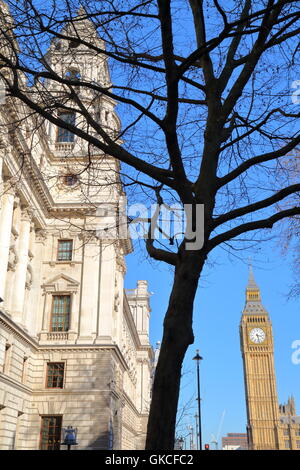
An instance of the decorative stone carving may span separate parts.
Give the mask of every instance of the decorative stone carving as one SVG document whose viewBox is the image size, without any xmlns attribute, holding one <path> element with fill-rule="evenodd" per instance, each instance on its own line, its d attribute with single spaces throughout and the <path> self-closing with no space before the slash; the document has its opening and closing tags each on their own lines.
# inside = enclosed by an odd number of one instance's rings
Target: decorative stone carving
<svg viewBox="0 0 300 470">
<path fill-rule="evenodd" d="M 15 245 L 12 245 L 10 248 L 9 253 L 8 266 L 8 270 L 11 271 L 15 271 L 17 263 L 18 263 L 18 256 L 16 250 Z"/>
<path fill-rule="evenodd" d="M 4 182 L 3 189 L 3 193 L 8 194 L 15 195 L 17 191 L 19 182 L 15 178 L 11 178 L 5 181 Z"/>
<path fill-rule="evenodd" d="M 79 177 L 76 173 L 76 172 L 73 167 L 71 170 L 67 169 L 62 173 L 58 176 L 56 185 L 59 191 L 65 192 L 67 190 L 68 192 L 76 190 L 78 190 L 79 187 L 81 182 Z"/>
<path fill-rule="evenodd" d="M 126 264 L 124 258 L 124 256 L 119 253 L 118 252 L 116 259 L 116 267 L 118 271 L 125 275 L 126 271 Z"/>
<path fill-rule="evenodd" d="M 35 241 L 39 243 L 45 243 L 47 239 L 47 232 L 45 230 L 41 229 L 36 229 L 36 236 Z"/>
<path fill-rule="evenodd" d="M 26 221 L 31 222 L 32 218 L 34 214 L 34 210 L 32 208 L 28 207 L 22 207 L 21 217 L 21 221 Z"/>
<path fill-rule="evenodd" d="M 17 193 L 14 199 L 14 208 L 17 208 L 20 204 L 20 197 L 18 195 Z M 15 188 L 15 192 L 16 194 L 16 190 Z"/>
<path fill-rule="evenodd" d="M 115 312 L 118 312 L 120 304 L 120 299 L 119 292 L 117 292 L 115 293 L 114 304 L 114 308 Z"/>
<path fill-rule="evenodd" d="M 97 236 L 96 231 L 92 230 L 84 230 L 79 233 L 78 237 L 82 244 L 99 244 L 99 239 Z"/>
<path fill-rule="evenodd" d="M 25 285 L 26 289 L 30 290 L 32 285 L 33 279 L 33 271 L 31 266 L 30 263 L 27 267 L 26 276 L 26 281 Z"/>
<path fill-rule="evenodd" d="M 61 274 L 47 281 L 41 286 L 44 290 L 44 292 L 52 293 L 53 292 L 67 292 L 74 293 L 78 292 L 79 286 L 79 282 L 75 280 L 70 277 L 63 274 Z"/>
</svg>

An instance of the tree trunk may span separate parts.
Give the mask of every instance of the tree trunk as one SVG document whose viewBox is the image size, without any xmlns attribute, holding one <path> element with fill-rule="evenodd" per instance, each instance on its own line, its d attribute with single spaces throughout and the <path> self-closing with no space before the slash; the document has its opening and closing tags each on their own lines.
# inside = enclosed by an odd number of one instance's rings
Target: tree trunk
<svg viewBox="0 0 300 470">
<path fill-rule="evenodd" d="M 194 342 L 194 338 L 192 326 L 193 306 L 199 279 L 206 257 L 196 252 L 189 251 L 182 254 L 181 260 L 175 270 L 174 282 L 164 322 L 164 331 L 159 358 L 155 374 L 147 433 L 146 450 L 174 450 L 174 442 L 177 410 L 180 386 L 182 364 L 188 346 Z"/>
</svg>

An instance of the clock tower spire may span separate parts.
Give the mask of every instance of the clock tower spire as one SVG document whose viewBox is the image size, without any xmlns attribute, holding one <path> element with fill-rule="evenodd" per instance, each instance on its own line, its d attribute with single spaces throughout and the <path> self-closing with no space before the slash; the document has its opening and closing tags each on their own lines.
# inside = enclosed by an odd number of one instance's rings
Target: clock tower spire
<svg viewBox="0 0 300 470">
<path fill-rule="evenodd" d="M 241 351 L 243 360 L 247 415 L 247 426 L 249 445 L 250 449 L 255 450 L 259 450 L 280 449 L 282 440 L 281 433 L 278 400 L 277 396 L 275 370 L 274 365 L 274 354 L 272 325 L 268 313 L 262 304 L 260 290 L 254 278 L 252 266 L 250 263 L 248 283 L 246 287 L 246 303 L 242 315 L 240 326 Z"/>
</svg>

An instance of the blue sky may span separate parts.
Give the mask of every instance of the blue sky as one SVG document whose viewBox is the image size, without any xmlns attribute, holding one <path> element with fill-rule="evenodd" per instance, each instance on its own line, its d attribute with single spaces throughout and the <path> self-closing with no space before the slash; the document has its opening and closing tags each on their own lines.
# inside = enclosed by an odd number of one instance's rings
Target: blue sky
<svg viewBox="0 0 300 470">
<path fill-rule="evenodd" d="M 196 410 L 196 388 L 195 365 L 192 359 L 198 347 L 204 359 L 201 364 L 201 382 L 203 443 L 211 441 L 211 433 L 217 434 L 222 414 L 225 409 L 221 436 L 229 432 L 245 432 L 246 418 L 242 362 L 239 339 L 239 324 L 245 301 L 245 289 L 248 277 L 248 264 L 249 251 L 237 253 L 241 260 L 230 256 L 219 247 L 212 254 L 213 267 L 205 267 L 195 303 L 194 323 L 195 343 L 188 350 L 184 366 L 185 373 L 182 380 L 181 405 L 191 400 L 193 406 L 182 424 L 183 433 L 189 423 L 194 426 L 194 417 Z M 290 394 L 294 395 L 298 412 L 300 415 L 300 365 L 293 364 L 291 358 L 293 351 L 291 345 L 294 340 L 300 339 L 300 328 L 299 301 L 288 301 L 287 293 L 293 280 L 293 273 L 289 258 L 281 256 L 279 245 L 273 241 L 260 244 L 253 260 L 254 274 L 261 291 L 263 304 L 269 313 L 273 326 L 275 349 L 275 362 L 279 402 L 285 402 Z M 151 296 L 151 308 L 150 337 L 153 346 L 161 337 L 163 316 L 167 306 L 172 280 L 171 270 L 162 264 L 154 264 L 145 259 L 142 249 L 138 247 L 135 252 L 127 257 L 128 272 L 126 279 L 126 287 L 133 287 L 138 279 L 148 279 Z"/>
</svg>

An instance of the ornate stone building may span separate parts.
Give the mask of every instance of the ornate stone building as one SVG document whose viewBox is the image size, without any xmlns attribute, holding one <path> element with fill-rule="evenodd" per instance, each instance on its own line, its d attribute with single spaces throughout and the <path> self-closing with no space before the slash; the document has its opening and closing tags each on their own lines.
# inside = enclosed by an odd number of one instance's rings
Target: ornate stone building
<svg viewBox="0 0 300 470">
<path fill-rule="evenodd" d="M 116 235 L 118 211 L 123 194 L 119 176 L 119 165 L 116 160 L 92 148 L 71 133 L 31 116 L 24 107 L 8 97 L 0 106 L 0 296 L 2 301 L 0 307 L 0 449 L 59 449 L 62 428 L 72 426 L 78 428 L 78 449 L 142 449 L 144 444 L 149 405 L 152 352 L 149 342 L 149 296 L 147 281 L 138 281 L 137 287 L 128 293 L 124 292 L 125 257 L 132 249 L 130 239 Z M 60 40 L 52 44 L 46 56 L 49 64 L 60 74 L 85 77 L 105 85 L 111 84 L 106 58 L 95 63 L 93 53 L 85 47 Z M 87 92 L 81 98 L 101 124 L 106 126 L 113 135 L 120 127 L 113 100 Z M 89 21 L 83 21 L 76 27 L 103 47 L 102 41 Z M 57 109 L 62 118 L 84 127 L 76 114 Z M 54 93 L 61 91 L 55 84 L 45 82 L 43 86 Z M 2 4 L 2 21 L 7 20 L 7 11 Z"/>
<path fill-rule="evenodd" d="M 240 326 L 241 349 L 243 358 L 247 416 L 247 429 L 249 449 L 254 450 L 300 450 L 300 416 L 296 416 L 295 404 L 293 398 L 289 399 L 288 405 L 278 405 L 274 359 L 274 344 L 271 321 L 267 312 L 261 302 L 260 290 L 254 279 L 252 268 L 250 267 L 249 281 L 246 290 L 246 304 L 242 314 Z"/>
</svg>

